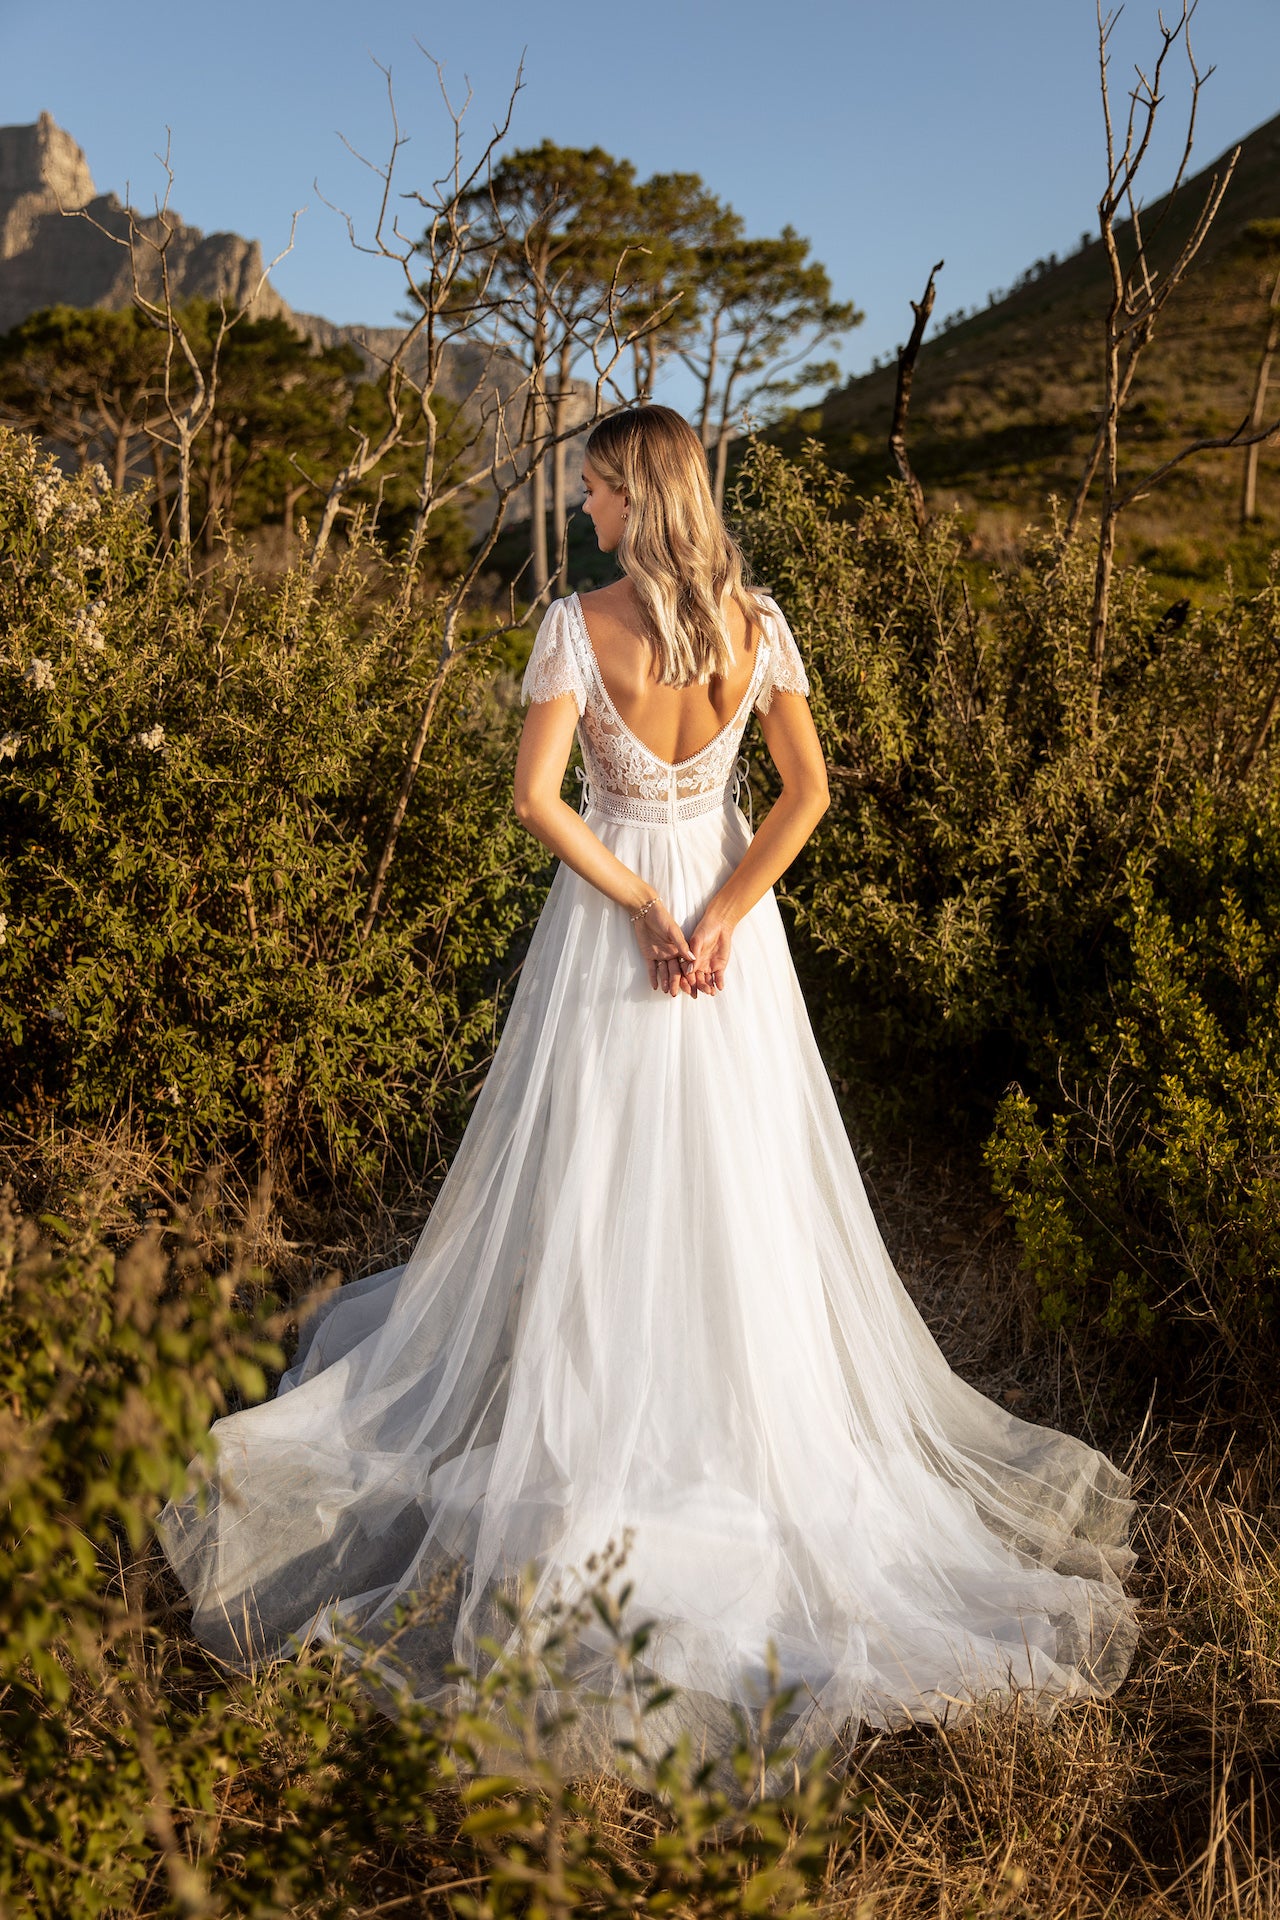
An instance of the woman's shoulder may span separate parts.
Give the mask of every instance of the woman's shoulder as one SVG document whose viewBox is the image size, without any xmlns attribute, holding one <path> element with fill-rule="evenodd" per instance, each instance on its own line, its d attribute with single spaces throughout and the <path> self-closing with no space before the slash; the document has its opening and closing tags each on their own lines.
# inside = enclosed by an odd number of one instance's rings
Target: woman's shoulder
<svg viewBox="0 0 1280 1920">
<path fill-rule="evenodd" d="M 609 618 L 619 617 L 630 611 L 634 612 L 635 596 L 629 582 L 611 582 L 604 586 L 571 594 L 563 604 L 576 600 L 583 612 Z"/>
<path fill-rule="evenodd" d="M 765 588 L 753 586 L 746 589 L 747 596 L 755 609 L 769 617 L 779 616 L 781 610 L 775 598 Z"/>
<path fill-rule="evenodd" d="M 580 714 L 584 710 L 587 697 L 587 677 L 581 656 L 583 649 L 571 617 L 570 597 L 551 600 L 544 612 L 532 645 L 522 681 L 521 693 L 524 702 L 554 699 L 564 692 L 573 692 Z"/>
</svg>

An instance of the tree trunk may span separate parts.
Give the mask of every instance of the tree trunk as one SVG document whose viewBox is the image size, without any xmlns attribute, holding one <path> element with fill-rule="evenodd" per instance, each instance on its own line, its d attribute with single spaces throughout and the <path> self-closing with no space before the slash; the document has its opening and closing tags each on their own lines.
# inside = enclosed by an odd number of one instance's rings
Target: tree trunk
<svg viewBox="0 0 1280 1920">
<path fill-rule="evenodd" d="M 716 451 L 716 460 L 713 487 L 714 498 L 717 509 L 722 512 L 726 485 L 728 451 L 731 436 L 727 420 L 721 426 Z"/>
<path fill-rule="evenodd" d="M 712 444 L 712 432 L 711 419 L 715 376 L 718 369 L 719 345 L 719 335 L 721 317 L 718 313 L 713 319 L 708 341 L 707 362 L 703 377 L 702 395 L 699 425 L 699 434 L 704 447 L 710 452 Z"/>
<path fill-rule="evenodd" d="M 568 443 L 560 437 L 567 427 L 569 404 L 571 396 L 570 371 L 572 360 L 572 343 L 567 341 L 561 349 L 554 402 L 553 429 L 556 438 L 553 454 L 553 546 L 556 559 L 556 585 L 559 596 L 566 596 L 569 591 L 569 570 L 567 544 Z"/>
<path fill-rule="evenodd" d="M 1280 343 L 1280 274 L 1278 274 L 1269 302 L 1269 326 L 1256 378 L 1249 424 L 1250 431 L 1256 435 L 1263 428 L 1272 361 Z M 1256 492 L 1260 442 L 1256 440 L 1246 448 L 1241 507 L 1241 525 L 1246 528 L 1256 517 Z"/>
<path fill-rule="evenodd" d="M 531 345 L 530 423 L 531 427 L 530 443 L 534 451 L 530 469 L 530 557 L 533 589 L 536 595 L 544 594 L 549 583 L 549 570 L 547 540 L 547 488 L 545 440 L 548 415 L 546 389 L 546 371 L 548 352 L 545 311 L 540 307 L 535 317 Z"/>
<path fill-rule="evenodd" d="M 171 545 L 171 530 L 170 523 L 171 509 L 168 495 L 163 450 L 158 439 L 151 442 L 151 461 L 155 484 L 155 502 L 157 522 L 157 538 L 161 552 L 168 552 Z"/>
<path fill-rule="evenodd" d="M 191 435 L 181 427 L 178 435 L 177 460 L 177 543 L 184 552 L 189 554 L 191 538 L 191 498 L 192 456 Z"/>
<path fill-rule="evenodd" d="M 547 496 L 546 457 L 544 452 L 539 452 L 531 469 L 530 500 L 530 555 L 534 593 L 541 596 L 549 585 L 549 567 L 547 533 Z"/>
<path fill-rule="evenodd" d="M 114 490 L 118 493 L 124 493 L 127 476 L 132 439 L 132 434 L 128 423 L 122 423 L 115 436 L 113 452 L 112 483 Z"/>
<path fill-rule="evenodd" d="M 1096 731 L 1100 708 L 1100 694 L 1106 648 L 1110 589 L 1114 569 L 1117 523 L 1117 478 L 1119 411 L 1119 345 L 1116 321 L 1121 306 L 1117 295 L 1108 326 L 1105 369 L 1104 410 L 1103 489 L 1089 640 L 1090 677 L 1089 720 L 1091 733 Z"/>
<path fill-rule="evenodd" d="M 656 330 L 637 343 L 638 360 L 637 399 L 643 403 L 650 403 L 652 397 L 657 375 L 659 350 Z"/>
</svg>

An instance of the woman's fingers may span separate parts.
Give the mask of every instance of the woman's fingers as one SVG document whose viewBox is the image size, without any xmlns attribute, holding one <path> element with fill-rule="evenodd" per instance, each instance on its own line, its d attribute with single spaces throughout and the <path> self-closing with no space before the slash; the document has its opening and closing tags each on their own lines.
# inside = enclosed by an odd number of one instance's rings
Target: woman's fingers
<svg viewBox="0 0 1280 1920">
<path fill-rule="evenodd" d="M 715 992 L 721 984 L 708 965 L 708 958 L 698 951 L 699 934 L 695 932 L 693 943 L 687 938 L 682 927 L 664 907 L 657 924 L 636 928 L 642 951 L 652 943 L 663 950 L 644 953 L 651 989 L 677 997 L 682 991 L 695 998 L 699 992 Z"/>
</svg>

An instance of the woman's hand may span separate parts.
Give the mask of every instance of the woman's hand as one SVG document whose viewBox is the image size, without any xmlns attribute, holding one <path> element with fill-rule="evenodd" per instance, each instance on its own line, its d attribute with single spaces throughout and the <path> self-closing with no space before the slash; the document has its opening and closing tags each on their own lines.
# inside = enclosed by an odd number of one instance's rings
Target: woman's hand
<svg viewBox="0 0 1280 1920">
<path fill-rule="evenodd" d="M 686 984 L 686 975 L 692 972 L 694 957 L 682 929 L 661 900 L 655 896 L 648 909 L 631 922 L 653 989 L 676 996 Z"/>
<path fill-rule="evenodd" d="M 693 992 L 717 993 L 723 989 L 729 961 L 732 936 L 732 922 L 718 910 L 712 902 L 692 935 L 693 967 L 687 975 Z"/>
</svg>

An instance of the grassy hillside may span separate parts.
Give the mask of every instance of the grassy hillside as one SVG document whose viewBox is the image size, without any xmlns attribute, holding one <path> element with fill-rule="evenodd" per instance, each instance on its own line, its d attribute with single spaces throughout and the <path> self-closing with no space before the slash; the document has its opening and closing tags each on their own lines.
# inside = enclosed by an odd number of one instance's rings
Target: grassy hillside
<svg viewBox="0 0 1280 1920">
<path fill-rule="evenodd" d="M 1044 516 L 1049 494 L 1072 496 L 1088 449 L 1101 396 L 1102 329 L 1110 282 L 1100 240 L 1096 241 L 980 313 L 926 339 L 917 370 L 908 444 L 933 508 L 957 504 L 971 513 L 979 548 L 995 556 L 1027 520 Z M 1122 443 L 1123 475 L 1136 479 L 1194 435 L 1234 429 L 1248 409 L 1266 325 L 1266 306 L 1280 260 L 1280 122 L 1278 117 L 1248 136 L 1218 220 L 1186 284 L 1171 300 L 1135 386 Z M 1243 536 L 1238 522 L 1243 455 L 1237 452 L 1202 454 L 1131 512 L 1124 524 L 1122 551 L 1188 591 L 1220 575 L 1225 557 L 1250 578 L 1280 535 L 1280 448 L 1262 451 L 1258 492 L 1259 523 Z M 851 474 L 860 490 L 879 487 L 887 474 L 886 445 L 896 374 L 892 365 L 855 380 L 826 398 L 819 430 L 831 457 Z M 1149 234 L 1168 212 L 1153 255 L 1163 264 L 1186 238 L 1219 160 L 1143 216 Z M 1280 415 L 1280 370 L 1271 386 L 1270 413 Z M 907 298 L 920 289 L 903 288 L 904 337 L 910 318 Z M 946 305 L 945 272 L 938 288 L 940 306 Z"/>
</svg>

